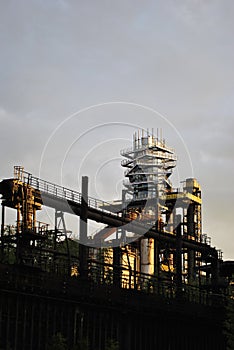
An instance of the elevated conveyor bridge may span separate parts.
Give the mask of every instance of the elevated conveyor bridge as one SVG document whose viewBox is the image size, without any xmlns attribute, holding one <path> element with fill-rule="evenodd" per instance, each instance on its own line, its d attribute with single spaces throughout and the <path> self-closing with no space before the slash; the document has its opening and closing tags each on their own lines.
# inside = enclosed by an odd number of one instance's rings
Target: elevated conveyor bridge
<svg viewBox="0 0 234 350">
<path fill-rule="evenodd" d="M 121 211 L 115 213 L 111 209 L 111 204 L 101 200 L 88 196 L 87 203 L 82 202 L 82 193 L 64 187 L 36 177 L 22 168 L 18 166 L 14 168 L 14 178 L 4 179 L 0 184 L 0 192 L 2 195 L 2 204 L 9 207 L 16 208 L 23 203 L 26 199 L 25 191 L 30 190 L 33 196 L 32 202 L 37 210 L 42 205 L 49 207 L 65 213 L 69 213 L 79 216 L 81 215 L 82 206 L 85 205 L 87 210 L 87 219 L 93 220 L 97 222 L 105 224 L 109 227 L 122 227 L 135 234 L 137 238 L 144 236 L 156 239 L 162 242 L 167 242 L 172 245 L 176 245 L 176 234 L 156 230 L 151 226 L 143 225 L 139 219 L 133 220 L 122 216 Z M 216 249 L 205 243 L 192 240 L 182 236 L 181 241 L 182 247 L 188 248 L 199 252 L 203 252 L 211 256 L 217 257 Z"/>
</svg>

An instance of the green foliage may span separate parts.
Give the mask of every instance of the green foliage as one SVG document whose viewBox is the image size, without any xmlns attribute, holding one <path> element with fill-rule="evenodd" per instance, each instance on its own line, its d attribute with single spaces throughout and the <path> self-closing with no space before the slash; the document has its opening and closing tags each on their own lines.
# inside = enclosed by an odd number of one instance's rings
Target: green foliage
<svg viewBox="0 0 234 350">
<path fill-rule="evenodd" d="M 234 348 L 234 301 L 233 299 L 229 299 L 226 308 L 226 316 L 224 324 L 224 334 L 226 338 L 227 344 L 227 350 L 233 350 Z"/>
<path fill-rule="evenodd" d="M 76 345 L 71 349 L 74 350 L 88 350 L 89 348 L 89 343 L 88 338 L 84 338 L 80 340 L 79 340 L 77 345 Z"/>
<path fill-rule="evenodd" d="M 61 333 L 58 333 L 54 335 L 46 348 L 46 350 L 68 350 L 67 343 L 66 345 L 66 340 Z"/>
<path fill-rule="evenodd" d="M 105 346 L 105 350 L 119 350 L 119 344 L 116 340 L 110 339 L 108 339 Z"/>
<path fill-rule="evenodd" d="M 78 343 L 78 344 L 73 347 L 72 350 L 89 350 L 89 343 L 88 338 L 82 338 Z M 119 350 L 119 343 L 116 341 L 112 339 L 108 339 L 105 345 L 105 350 Z"/>
</svg>

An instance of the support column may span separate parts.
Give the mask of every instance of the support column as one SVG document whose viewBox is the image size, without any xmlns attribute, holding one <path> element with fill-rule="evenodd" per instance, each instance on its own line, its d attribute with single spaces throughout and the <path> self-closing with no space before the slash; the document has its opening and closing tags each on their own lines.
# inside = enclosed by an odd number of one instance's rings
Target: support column
<svg viewBox="0 0 234 350">
<path fill-rule="evenodd" d="M 80 224 L 80 242 L 79 249 L 80 271 L 80 276 L 86 278 L 88 273 L 88 247 L 86 246 L 87 242 L 87 229 L 88 207 L 88 177 L 83 175 L 82 180 L 82 194 L 81 203 Z"/>
<path fill-rule="evenodd" d="M 178 297 L 182 296 L 181 295 L 182 289 L 182 241 L 181 222 L 181 215 L 176 215 L 176 277 L 176 292 Z"/>
<path fill-rule="evenodd" d="M 160 265 L 159 254 L 160 254 L 159 243 L 155 238 L 154 241 L 154 276 L 157 278 L 159 278 Z"/>
<path fill-rule="evenodd" d="M 17 265 L 20 261 L 21 257 L 21 242 L 22 238 L 20 238 L 20 233 L 22 234 L 21 216 L 21 210 L 20 203 L 18 203 L 17 206 L 17 220 L 16 237 L 16 259 Z"/>
<path fill-rule="evenodd" d="M 193 283 L 195 279 L 196 269 L 195 255 L 195 251 L 188 249 L 187 256 L 187 261 L 188 267 L 187 265 L 188 277 L 188 281 L 191 285 Z M 187 233 L 189 240 L 190 238 L 195 236 L 195 232 L 194 215 L 194 203 L 190 203 L 188 208 L 187 211 Z"/>
<path fill-rule="evenodd" d="M 155 238 L 154 240 L 154 275 L 156 284 L 154 284 L 154 290 L 155 292 L 159 292 L 159 286 L 160 268 L 160 260 L 159 256 L 160 252 L 160 243 Z"/>
<path fill-rule="evenodd" d="M 211 279 L 212 291 L 214 292 L 218 292 L 218 287 L 219 265 L 218 257 L 218 253 L 214 248 L 214 251 L 211 262 Z"/>
<path fill-rule="evenodd" d="M 67 231 L 64 215 L 64 213 L 55 209 L 55 226 L 54 245 L 54 250 L 56 250 L 58 248 L 56 247 L 57 243 L 58 235 L 66 237 L 65 238 L 65 240 L 67 252 L 67 274 L 70 275 L 71 271 L 71 261 L 70 250 L 68 242 Z M 54 259 L 56 256 L 56 252 L 54 255 Z"/>
</svg>

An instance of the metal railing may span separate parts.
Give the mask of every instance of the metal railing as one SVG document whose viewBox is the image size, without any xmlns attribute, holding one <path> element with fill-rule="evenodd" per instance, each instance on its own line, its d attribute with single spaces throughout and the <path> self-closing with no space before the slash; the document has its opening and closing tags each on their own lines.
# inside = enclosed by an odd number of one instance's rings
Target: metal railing
<svg viewBox="0 0 234 350">
<path fill-rule="evenodd" d="M 150 166 L 154 165 L 159 166 L 162 164 L 158 162 L 161 160 L 165 160 L 169 161 L 174 162 L 176 161 L 176 157 L 174 155 L 165 153 L 160 151 L 158 151 L 158 152 L 152 155 L 152 158 L 154 159 L 148 159 L 146 153 L 144 156 L 133 158 L 135 159 L 125 159 L 121 161 L 121 165 L 124 166 L 134 163 L 135 164 L 142 165 L 146 165 Z M 162 163 L 163 166 L 166 166 L 164 165 L 166 164 Z"/>
<path fill-rule="evenodd" d="M 28 172 L 24 171 L 24 169 L 20 167 L 14 167 L 14 173 L 15 179 L 16 179 L 24 183 L 29 185 L 42 193 L 48 194 L 60 199 L 64 200 L 68 200 L 73 202 L 77 204 L 81 204 L 82 196 L 80 192 L 72 190 L 68 188 L 50 182 L 39 178 L 34 176 Z M 88 206 L 91 208 L 96 209 L 114 216 L 118 216 L 119 214 L 104 208 L 112 206 L 110 203 L 92 197 L 88 197 Z"/>
<path fill-rule="evenodd" d="M 121 150 L 120 153 L 123 157 L 124 156 L 127 154 L 136 153 L 134 152 L 141 151 L 156 147 L 162 149 L 163 151 L 171 153 L 171 154 L 175 152 L 175 150 L 174 149 L 167 146 L 162 142 L 158 140 L 154 140 L 154 142 L 152 142 L 152 144 L 143 145 L 141 142 L 139 145 L 137 143 L 135 147 L 131 147 Z"/>
<path fill-rule="evenodd" d="M 202 286 L 194 286 L 184 283 L 180 287 L 179 291 L 174 281 L 160 279 L 156 276 L 143 273 L 136 271 L 132 271 L 123 266 L 118 267 L 118 271 L 115 271 L 113 265 L 97 262 L 99 261 L 90 261 L 89 270 L 89 278 L 97 285 L 115 285 L 116 281 L 115 274 L 118 274 L 121 288 L 135 290 L 148 294 L 152 294 L 161 296 L 167 299 L 175 299 L 179 295 L 183 300 L 197 304 L 211 306 L 217 306 L 222 305 L 224 299 L 224 295 L 215 293 L 208 289 L 203 289 Z"/>
</svg>

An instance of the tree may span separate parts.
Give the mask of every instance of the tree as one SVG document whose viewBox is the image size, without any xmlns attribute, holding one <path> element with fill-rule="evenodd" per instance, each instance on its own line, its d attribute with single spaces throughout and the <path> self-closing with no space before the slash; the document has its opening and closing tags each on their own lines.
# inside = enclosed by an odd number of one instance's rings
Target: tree
<svg viewBox="0 0 234 350">
<path fill-rule="evenodd" d="M 68 349 L 67 345 L 66 340 L 61 333 L 56 333 L 52 338 L 47 347 L 46 350 L 68 350 Z"/>
<path fill-rule="evenodd" d="M 88 338 L 82 338 L 84 339 L 80 339 L 78 342 L 78 344 L 73 347 L 72 350 L 88 350 L 89 348 L 89 343 Z"/>
<path fill-rule="evenodd" d="M 105 346 L 105 350 L 119 350 L 119 344 L 116 340 L 112 339 L 108 339 Z"/>
</svg>

